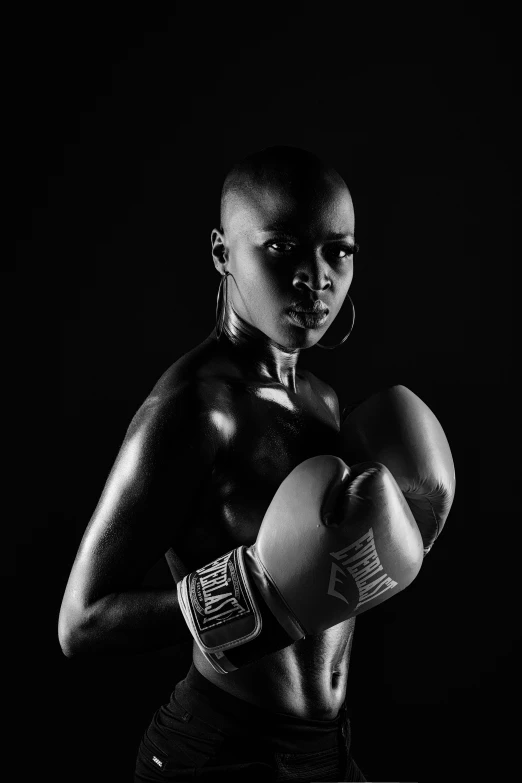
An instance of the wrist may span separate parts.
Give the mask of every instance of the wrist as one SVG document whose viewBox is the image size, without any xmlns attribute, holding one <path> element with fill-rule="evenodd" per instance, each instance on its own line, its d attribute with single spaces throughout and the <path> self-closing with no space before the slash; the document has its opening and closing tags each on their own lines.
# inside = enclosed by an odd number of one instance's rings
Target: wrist
<svg viewBox="0 0 522 783">
<path fill-rule="evenodd" d="M 227 673 L 287 646 L 304 636 L 304 631 L 294 620 L 289 619 L 283 624 L 279 622 L 275 613 L 282 617 L 284 603 L 257 558 L 253 557 L 246 547 L 242 546 L 229 552 L 207 565 L 185 576 L 177 585 L 179 604 L 189 630 L 205 657 L 219 673 Z"/>
</svg>

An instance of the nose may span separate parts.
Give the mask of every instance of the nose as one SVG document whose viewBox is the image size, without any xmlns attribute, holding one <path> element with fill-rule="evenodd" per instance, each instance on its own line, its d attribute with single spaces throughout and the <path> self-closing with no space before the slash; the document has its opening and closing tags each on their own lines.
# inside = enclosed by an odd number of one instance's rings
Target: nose
<svg viewBox="0 0 522 783">
<path fill-rule="evenodd" d="M 295 272 L 293 283 L 296 288 L 301 291 L 307 288 L 315 292 L 324 291 L 331 287 L 331 281 L 328 275 L 329 266 L 322 258 L 318 252 L 310 258 L 303 262 Z"/>
</svg>

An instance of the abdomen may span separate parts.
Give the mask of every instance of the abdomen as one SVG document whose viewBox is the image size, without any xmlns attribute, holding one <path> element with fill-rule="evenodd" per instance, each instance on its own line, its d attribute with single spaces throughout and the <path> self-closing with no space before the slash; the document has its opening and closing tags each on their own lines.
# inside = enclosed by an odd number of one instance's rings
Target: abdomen
<svg viewBox="0 0 522 783">
<path fill-rule="evenodd" d="M 216 685 L 236 697 L 270 710 L 313 720 L 327 720 L 335 718 L 345 697 L 355 617 L 329 629 L 325 632 L 307 637 L 242 669 L 226 674 L 220 674 L 213 669 L 194 642 L 193 649 L 194 666 L 208 679 Z"/>
</svg>

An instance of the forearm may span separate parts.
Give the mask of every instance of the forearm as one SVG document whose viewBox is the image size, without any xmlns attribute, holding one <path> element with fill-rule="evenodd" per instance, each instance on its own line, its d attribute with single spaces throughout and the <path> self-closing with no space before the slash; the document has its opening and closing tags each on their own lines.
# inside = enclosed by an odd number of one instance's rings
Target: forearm
<svg viewBox="0 0 522 783">
<path fill-rule="evenodd" d="M 133 654 L 155 650 L 192 640 L 179 606 L 176 589 L 147 589 L 110 594 L 104 597 L 73 617 L 74 613 L 63 608 L 60 615 L 59 634 L 62 649 L 68 657 L 88 655 Z"/>
</svg>

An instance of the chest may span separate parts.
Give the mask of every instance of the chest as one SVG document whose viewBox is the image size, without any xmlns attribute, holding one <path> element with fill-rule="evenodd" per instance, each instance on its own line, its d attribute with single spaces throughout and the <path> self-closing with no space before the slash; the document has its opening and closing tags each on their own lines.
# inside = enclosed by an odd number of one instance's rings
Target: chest
<svg viewBox="0 0 522 783">
<path fill-rule="evenodd" d="M 277 387 L 246 387 L 225 403 L 217 400 L 213 412 L 216 424 L 220 428 L 219 445 L 211 474 L 206 484 L 199 511 L 191 526 L 192 536 L 198 540 L 199 561 L 203 562 L 240 545 L 251 545 L 256 538 L 265 513 L 281 482 L 299 464 L 310 457 L 322 454 L 339 454 L 340 449 L 338 428 L 333 414 L 320 396 L 309 389 L 293 395 Z"/>
</svg>

